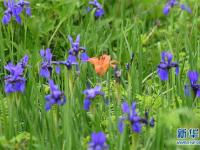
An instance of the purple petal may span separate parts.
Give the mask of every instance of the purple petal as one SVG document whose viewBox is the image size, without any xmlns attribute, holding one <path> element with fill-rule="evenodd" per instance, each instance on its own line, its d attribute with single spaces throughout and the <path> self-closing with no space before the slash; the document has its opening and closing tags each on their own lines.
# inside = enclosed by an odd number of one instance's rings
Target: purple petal
<svg viewBox="0 0 200 150">
<path fill-rule="evenodd" d="M 87 54 L 87 53 L 84 52 L 80 54 L 80 58 L 82 61 L 83 62 L 87 62 L 89 58 Z"/>
<path fill-rule="evenodd" d="M 177 66 L 175 70 L 177 76 L 179 73 L 179 67 Z"/>
<path fill-rule="evenodd" d="M 129 106 L 127 102 L 123 102 L 122 105 L 122 109 L 123 113 L 129 113 L 130 111 L 130 110 Z"/>
<path fill-rule="evenodd" d="M 134 124 L 133 122 L 132 129 L 133 131 L 137 133 L 140 133 L 142 128 L 142 126 L 139 122 L 135 122 Z"/>
<path fill-rule="evenodd" d="M 20 62 L 21 63 L 18 63 L 19 66 L 20 64 L 22 68 L 25 68 L 27 66 L 29 58 L 28 55 L 25 55 Z"/>
<path fill-rule="evenodd" d="M 132 105 L 131 109 L 132 107 L 132 113 L 136 111 L 136 102 L 133 102 Z"/>
<path fill-rule="evenodd" d="M 165 62 L 166 54 L 168 52 L 163 51 L 161 54 L 161 62 L 164 63 Z"/>
<path fill-rule="evenodd" d="M 124 122 L 125 118 L 121 117 L 123 118 L 120 118 L 118 125 L 118 129 L 120 133 L 122 133 L 124 129 Z"/>
<path fill-rule="evenodd" d="M 76 43 L 80 43 L 80 35 L 78 35 L 77 34 Z"/>
<path fill-rule="evenodd" d="M 50 102 L 46 102 L 45 107 L 46 112 L 47 111 L 51 109 L 52 104 Z"/>
<path fill-rule="evenodd" d="M 197 83 L 199 76 L 198 72 L 194 71 L 188 71 L 188 77 L 190 81 L 191 84 L 193 84 Z"/>
<path fill-rule="evenodd" d="M 25 81 L 20 81 L 22 82 L 18 82 L 16 85 L 16 87 L 17 91 L 22 92 L 24 92 L 25 88 Z"/>
<path fill-rule="evenodd" d="M 198 97 L 200 97 L 200 89 L 198 89 L 196 95 Z"/>
<path fill-rule="evenodd" d="M 173 56 L 171 53 L 167 52 L 165 57 L 167 58 L 168 64 L 170 64 L 172 60 Z"/>
<path fill-rule="evenodd" d="M 29 16 L 31 16 L 31 9 L 32 8 L 28 7 L 26 9 L 26 14 Z"/>
<path fill-rule="evenodd" d="M 85 95 L 88 93 L 88 89 L 87 89 L 83 91 L 83 95 L 84 93 Z"/>
<path fill-rule="evenodd" d="M 94 90 L 97 92 L 101 90 L 101 86 L 95 86 Z"/>
<path fill-rule="evenodd" d="M 51 49 L 47 48 L 46 50 L 46 54 L 45 57 L 47 61 L 51 61 L 52 60 L 52 56 Z"/>
<path fill-rule="evenodd" d="M 49 79 L 49 83 L 50 89 L 51 91 L 55 91 L 58 90 L 58 86 L 56 85 L 55 84 L 53 80 Z M 60 91 L 59 90 L 59 92 L 60 92 Z"/>
<path fill-rule="evenodd" d="M 12 85 L 13 84 L 7 83 L 6 83 L 5 86 L 5 92 L 8 93 L 9 93 L 13 92 L 12 88 L 13 90 Z"/>
<path fill-rule="evenodd" d="M 45 78 L 49 78 L 51 74 L 50 73 L 48 69 L 49 68 L 41 68 L 40 71 L 40 75 Z"/>
<path fill-rule="evenodd" d="M 92 133 L 91 138 L 93 143 L 95 143 L 97 145 L 104 145 L 104 144 L 106 141 L 106 137 L 104 133 L 103 132 L 100 132 L 96 133 Z"/>
<path fill-rule="evenodd" d="M 5 66 L 3 67 L 10 72 L 14 72 L 12 71 L 16 68 L 15 67 L 11 62 L 9 63 Z"/>
<path fill-rule="evenodd" d="M 19 6 L 17 7 L 15 7 L 13 11 L 14 11 L 14 15 L 20 15 L 22 13 L 23 9 L 23 7 Z"/>
<path fill-rule="evenodd" d="M 71 63 L 69 64 L 78 64 L 77 59 L 76 61 L 76 56 L 72 55 L 69 55 L 67 61 Z"/>
<path fill-rule="evenodd" d="M 68 39 L 69 39 L 71 46 L 73 43 L 73 38 L 69 35 L 68 34 Z"/>
<path fill-rule="evenodd" d="M 166 15 L 168 15 L 171 7 L 168 5 L 166 5 L 163 10 L 163 13 Z"/>
<path fill-rule="evenodd" d="M 64 95 L 63 100 L 60 100 L 56 103 L 59 105 L 64 105 L 66 102 L 66 97 Z"/>
<path fill-rule="evenodd" d="M 192 13 L 192 10 L 187 6 L 183 4 L 181 4 L 180 7 L 181 9 L 187 11 L 188 13 Z"/>
<path fill-rule="evenodd" d="M 4 0 L 4 5 L 7 9 L 8 5 L 7 0 Z"/>
<path fill-rule="evenodd" d="M 59 74 L 60 74 L 60 66 L 57 65 L 55 71 L 56 69 L 56 73 Z"/>
<path fill-rule="evenodd" d="M 40 49 L 40 55 L 41 57 L 45 57 L 45 52 L 43 48 L 41 51 Z"/>
<path fill-rule="evenodd" d="M 2 19 L 2 23 L 6 25 L 7 24 L 9 23 L 11 19 L 11 15 L 9 14 L 5 14 Z"/>
<path fill-rule="evenodd" d="M 161 80 L 168 80 L 168 70 L 164 69 L 158 68 L 157 72 Z"/>
<path fill-rule="evenodd" d="M 84 108 L 85 110 L 89 110 L 91 103 L 89 99 L 85 99 L 84 102 Z"/>
<path fill-rule="evenodd" d="M 95 17 L 97 17 L 98 18 L 103 16 L 104 14 L 104 9 L 96 9 L 95 13 Z"/>
<path fill-rule="evenodd" d="M 19 15 L 15 15 L 15 19 L 17 22 L 17 23 L 21 24 L 21 19 Z"/>
</svg>

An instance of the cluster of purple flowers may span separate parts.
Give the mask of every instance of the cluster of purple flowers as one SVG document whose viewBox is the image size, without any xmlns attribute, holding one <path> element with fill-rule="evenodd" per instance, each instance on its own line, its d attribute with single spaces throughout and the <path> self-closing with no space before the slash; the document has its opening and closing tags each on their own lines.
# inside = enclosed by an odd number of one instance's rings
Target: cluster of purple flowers
<svg viewBox="0 0 200 150">
<path fill-rule="evenodd" d="M 45 50 L 42 49 L 40 52 L 41 57 L 43 58 L 43 62 L 41 64 L 40 74 L 41 76 L 46 78 L 50 78 L 53 69 L 52 65 L 56 65 L 56 69 L 55 70 L 58 75 L 60 72 L 60 65 L 64 65 L 69 69 L 71 69 L 72 65 L 76 65 L 77 69 L 78 67 L 78 59 L 79 57 L 82 62 L 88 62 L 86 61 L 90 58 L 89 57 L 86 52 L 86 49 L 82 47 L 80 47 L 80 36 L 79 34 L 74 42 L 72 38 L 70 35 L 68 36 L 70 43 L 71 47 L 69 51 L 68 52 L 68 57 L 66 61 L 52 61 L 52 58 L 53 56 L 50 49 L 48 48 Z M 78 68 L 77 70 L 79 70 Z"/>
<path fill-rule="evenodd" d="M 60 65 L 64 65 L 69 69 L 71 69 L 72 65 L 76 65 L 77 69 L 78 67 L 78 59 L 79 57 L 82 62 L 87 62 L 87 61 L 89 58 L 86 52 L 86 49 L 82 47 L 80 47 L 80 36 L 79 34 L 74 42 L 73 39 L 69 34 L 68 38 L 70 42 L 71 47 L 69 51 L 68 52 L 68 57 L 66 61 L 52 61 L 53 56 L 50 49 L 48 48 L 45 50 L 41 49 L 40 54 L 43 59 L 42 64 L 41 62 L 40 75 L 43 77 L 48 79 L 49 81 L 49 85 L 51 90 L 51 94 L 45 97 L 47 102 L 46 103 L 46 110 L 49 110 L 53 104 L 63 105 L 66 101 L 66 99 L 63 92 L 59 91 L 57 87 L 51 79 L 51 76 L 53 68 L 52 65 L 56 65 L 56 69 L 55 70 L 58 75 L 60 72 Z M 91 96 L 89 93 L 90 96 L 87 99 L 87 100 L 92 97 Z M 55 93 L 57 94 L 54 94 Z"/>
<path fill-rule="evenodd" d="M 5 92 L 7 93 L 20 92 L 24 92 L 26 83 L 26 80 L 23 75 L 25 69 L 28 63 L 28 57 L 26 54 L 24 57 L 16 66 L 11 63 L 8 63 L 5 67 L 5 69 L 9 71 L 10 73 L 10 75 L 5 76 Z"/>
<path fill-rule="evenodd" d="M 170 11 L 170 9 L 177 5 L 179 5 L 182 11 L 183 10 L 184 10 L 190 13 L 192 12 L 190 8 L 187 6 L 183 4 L 181 4 L 176 0 L 168 0 L 168 1 L 163 9 L 163 13 L 166 15 L 168 15 Z"/>
<path fill-rule="evenodd" d="M 7 0 L 9 1 L 4 0 L 4 5 L 7 9 L 5 10 L 4 15 L 2 19 L 2 23 L 4 24 L 8 24 L 10 21 L 12 17 L 14 17 L 17 23 L 21 24 L 21 19 L 20 15 L 24 9 L 26 13 L 29 16 L 31 16 L 31 11 L 30 4 L 29 2 L 22 0 L 17 1 L 19 2 L 15 2 L 15 0 Z"/>
<path fill-rule="evenodd" d="M 152 127 L 154 127 L 154 118 L 151 118 L 149 122 L 148 112 L 145 113 L 145 118 L 141 118 L 136 111 L 136 104 L 134 101 L 131 106 L 126 102 L 125 101 L 122 105 L 122 110 L 124 114 L 119 120 L 118 128 L 121 134 L 123 132 L 124 126 L 125 124 L 123 123 L 127 120 L 130 124 L 132 128 L 133 131 L 137 133 L 140 133 L 142 128 L 142 124 L 149 125 Z"/>
<path fill-rule="evenodd" d="M 92 133 L 91 137 L 91 141 L 90 141 L 88 146 L 88 150 L 108 150 L 108 145 L 106 143 L 106 137 L 104 133 L 102 132 L 94 133 L 96 132 Z"/>
<path fill-rule="evenodd" d="M 165 52 L 165 51 L 161 53 L 161 61 L 157 68 L 157 72 L 161 80 L 168 80 L 168 77 L 169 71 L 171 68 L 175 68 L 176 75 L 180 74 L 179 73 L 179 66 L 177 62 L 172 62 L 173 55 L 171 53 L 167 52 Z M 190 95 L 190 90 L 192 89 L 193 92 L 195 96 L 200 97 L 200 84 L 196 83 L 198 82 L 199 75 L 198 72 L 194 71 L 188 71 L 188 76 L 190 83 L 190 85 L 185 85 L 184 91 L 185 93 L 185 95 Z"/>
<path fill-rule="evenodd" d="M 50 88 L 51 94 L 45 96 L 46 102 L 45 108 L 47 111 L 50 110 L 52 105 L 56 104 L 60 105 L 64 105 L 66 102 L 66 97 L 64 96 L 64 92 L 63 92 L 59 90 L 57 84 L 56 86 L 51 78 L 52 70 L 53 69 L 52 64 L 56 64 L 56 73 L 58 73 L 60 72 L 59 63 L 60 62 L 52 61 L 52 58 L 53 56 L 50 49 L 48 48 L 45 50 L 40 50 L 40 54 L 43 59 L 43 62 L 41 63 L 40 74 L 42 77 L 47 78 L 49 82 L 49 86 Z"/>
<path fill-rule="evenodd" d="M 103 97 L 104 94 L 101 90 L 101 86 L 97 86 L 93 88 L 89 88 L 83 91 L 83 92 L 86 96 L 84 102 L 84 108 L 85 110 L 89 110 L 91 104 L 91 100 L 93 99 L 98 95 L 102 95 Z"/>
<path fill-rule="evenodd" d="M 90 1 L 89 4 L 90 5 L 94 6 L 92 7 L 95 8 L 95 17 L 98 18 L 102 17 L 104 14 L 105 13 L 103 8 L 101 4 L 96 0 L 92 1 Z M 88 10 L 90 11 L 92 9 L 89 8 Z"/>
<path fill-rule="evenodd" d="M 176 67 L 176 75 L 180 74 L 179 73 L 179 67 L 178 63 L 174 62 L 172 62 L 173 55 L 171 53 L 167 52 L 162 52 L 161 57 L 161 61 L 157 68 L 157 72 L 161 80 L 168 80 L 168 74 L 170 69 L 174 67 L 175 69 Z"/>
</svg>

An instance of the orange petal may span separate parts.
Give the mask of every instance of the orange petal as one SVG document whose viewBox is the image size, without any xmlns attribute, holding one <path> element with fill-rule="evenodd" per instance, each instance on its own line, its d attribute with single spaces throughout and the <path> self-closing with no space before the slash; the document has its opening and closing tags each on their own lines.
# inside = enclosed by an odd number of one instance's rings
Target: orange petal
<svg viewBox="0 0 200 150">
<path fill-rule="evenodd" d="M 99 59 L 95 57 L 91 58 L 89 58 L 88 61 L 89 62 L 94 65 L 97 64 L 98 64 Z"/>
</svg>

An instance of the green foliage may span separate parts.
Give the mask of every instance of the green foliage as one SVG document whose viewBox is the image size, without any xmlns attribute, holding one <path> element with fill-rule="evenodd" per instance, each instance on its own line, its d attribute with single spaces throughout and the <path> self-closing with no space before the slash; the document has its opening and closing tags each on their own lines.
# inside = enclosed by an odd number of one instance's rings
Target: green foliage
<svg viewBox="0 0 200 150">
<path fill-rule="evenodd" d="M 22 25 L 17 24 L 13 19 L 10 24 L 6 26 L 0 23 L 0 120 L 0 149 L 35 149 L 46 150 L 50 149 L 54 150 L 77 150 L 86 149 L 92 132 L 103 131 L 107 134 L 107 142 L 111 150 L 144 149 L 160 150 L 165 149 L 183 149 L 186 147 L 180 147 L 176 145 L 176 132 L 177 128 L 200 128 L 200 107 L 199 98 L 187 97 L 184 94 L 184 85 L 189 82 L 187 78 L 187 70 L 196 70 L 200 72 L 200 65 L 199 61 L 200 55 L 200 5 L 199 0 L 182 1 L 190 5 L 193 12 L 192 15 L 182 11 L 178 8 L 173 8 L 168 16 L 163 16 L 162 11 L 165 1 L 161 0 L 101 0 L 105 9 L 105 16 L 100 19 L 94 19 L 94 11 L 87 13 L 88 0 L 31 0 L 32 17 L 22 16 L 23 21 Z M 47 81 L 39 76 L 39 71 L 41 60 L 39 52 L 42 48 L 51 48 L 53 53 L 53 59 L 58 60 L 66 60 L 70 46 L 67 37 L 68 33 L 74 37 L 79 33 L 81 36 L 81 46 L 86 47 L 90 57 L 95 57 L 105 54 L 111 55 L 112 59 L 118 61 L 118 65 L 122 70 L 122 75 L 119 83 L 114 77 L 114 71 L 111 67 L 104 77 L 98 77 L 91 65 L 87 63 L 81 64 L 79 77 L 75 72 L 74 68 L 70 71 L 62 66 L 60 75 L 53 74 L 53 78 L 56 84 L 64 91 L 67 98 L 67 103 L 63 106 L 53 106 L 51 110 L 46 112 L 44 108 L 45 104 L 45 97 L 49 92 Z M 149 115 L 155 117 L 155 128 L 144 127 L 141 134 L 132 133 L 130 125 L 126 125 L 124 133 L 120 134 L 117 126 L 119 117 L 122 116 L 121 108 L 121 104 L 124 100 L 130 102 L 137 101 L 137 110 L 140 115 L 144 116 L 145 111 L 149 111 Z M 4 76 L 8 74 L 3 67 L 9 62 L 17 63 L 26 53 L 30 56 L 29 65 L 26 75 L 27 80 L 25 93 L 21 94 L 20 93 L 8 95 L 4 92 Z M 174 69 L 170 70 L 169 81 L 165 82 L 159 80 L 156 72 L 156 68 L 160 61 L 160 53 L 164 50 L 168 50 L 174 54 L 174 60 L 180 63 L 180 75 L 174 76 Z M 83 111 L 83 104 L 84 96 L 82 92 L 86 87 L 87 82 L 93 87 L 97 85 L 101 85 L 105 94 L 105 100 L 100 97 L 95 98 L 92 102 L 91 108 L 89 112 Z M 136 54 L 129 70 L 125 70 L 125 64 L 129 62 L 132 53 Z M 0 19 L 5 9 L 2 2 L 0 5 Z M 190 149 L 197 149 L 199 148 L 191 145 Z"/>
</svg>

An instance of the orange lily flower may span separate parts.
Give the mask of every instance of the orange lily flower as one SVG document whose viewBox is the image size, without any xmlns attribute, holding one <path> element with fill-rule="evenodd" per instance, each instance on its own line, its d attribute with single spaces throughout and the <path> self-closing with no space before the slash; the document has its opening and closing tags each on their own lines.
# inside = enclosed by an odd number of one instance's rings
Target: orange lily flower
<svg viewBox="0 0 200 150">
<path fill-rule="evenodd" d="M 117 62 L 118 61 L 112 60 L 111 59 L 110 55 L 105 55 L 105 54 L 99 57 L 100 58 L 95 57 L 89 58 L 88 61 L 89 62 L 94 65 L 95 70 L 98 75 L 102 76 L 106 73 L 110 66 L 114 68 Z"/>
</svg>

